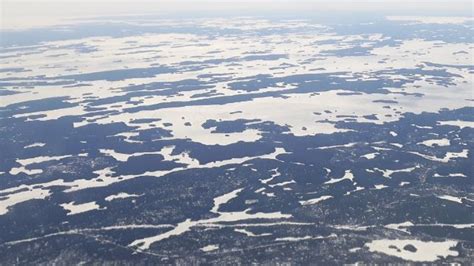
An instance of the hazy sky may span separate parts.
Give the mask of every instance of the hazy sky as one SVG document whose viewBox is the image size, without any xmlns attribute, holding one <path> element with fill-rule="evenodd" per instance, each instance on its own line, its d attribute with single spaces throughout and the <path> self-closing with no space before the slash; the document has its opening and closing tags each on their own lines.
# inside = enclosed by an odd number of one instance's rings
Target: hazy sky
<svg viewBox="0 0 474 266">
<path fill-rule="evenodd" d="M 159 1 L 148 0 L 128 1 L 98 0 L 85 0 L 81 1 L 73 0 L 50 1 L 46 0 L 0 0 L 1 6 L 1 12 L 0 27 L 4 29 L 17 28 L 27 26 L 39 26 L 58 23 L 64 19 L 76 17 L 90 17 L 116 15 L 153 14 L 171 14 L 184 16 L 188 14 L 208 14 L 217 15 L 228 12 L 237 15 L 253 15 L 260 12 L 265 14 L 276 13 L 298 14 L 298 12 L 319 12 L 338 11 L 369 12 L 381 12 L 396 15 L 405 15 L 472 16 L 473 12 L 473 6 L 472 1 L 453 0 L 447 1 L 433 0 L 429 1 L 425 0 L 412 1 L 408 0 L 371 0 L 361 1 L 339 0 L 255 0 L 251 1 L 221 0 L 197 0 L 193 1 L 187 0 Z"/>
</svg>

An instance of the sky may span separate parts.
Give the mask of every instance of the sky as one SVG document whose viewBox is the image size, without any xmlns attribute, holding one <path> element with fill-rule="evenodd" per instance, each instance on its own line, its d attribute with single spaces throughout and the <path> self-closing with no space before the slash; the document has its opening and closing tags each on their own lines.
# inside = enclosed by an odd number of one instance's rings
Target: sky
<svg viewBox="0 0 474 266">
<path fill-rule="evenodd" d="M 208 14 L 215 15 L 231 13 L 237 15 L 247 15 L 279 13 L 297 14 L 299 12 L 330 12 L 335 11 L 358 12 L 380 12 L 392 15 L 421 15 L 426 14 L 442 16 L 472 16 L 474 12 L 472 1 L 458 0 L 447 1 L 443 0 L 419 0 L 415 1 L 403 0 L 369 0 L 361 1 L 339 0 L 240 0 L 175 0 L 171 1 L 155 0 L 122 1 L 106 0 L 85 0 L 81 1 L 73 0 L 50 1 L 46 0 L 0 0 L 1 15 L 0 26 L 3 30 L 25 27 L 40 27 L 44 25 L 54 24 L 69 18 L 148 14 L 172 14 L 184 16 L 188 14 Z"/>
</svg>

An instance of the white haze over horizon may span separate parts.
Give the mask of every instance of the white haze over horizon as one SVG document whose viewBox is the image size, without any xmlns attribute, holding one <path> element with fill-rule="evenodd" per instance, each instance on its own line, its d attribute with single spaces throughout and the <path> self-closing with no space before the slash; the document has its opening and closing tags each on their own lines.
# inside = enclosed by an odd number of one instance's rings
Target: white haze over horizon
<svg viewBox="0 0 474 266">
<path fill-rule="evenodd" d="M 85 0 L 81 1 L 73 0 L 52 1 L 46 0 L 0 0 L 0 30 L 7 30 L 47 26 L 66 23 L 72 19 L 100 17 L 107 16 L 151 15 L 184 18 L 191 16 L 225 16 L 286 15 L 313 14 L 335 12 L 350 12 L 395 15 L 404 15 L 455 16 L 465 16 L 472 17 L 473 11 L 473 1 L 455 0 L 451 1 L 439 0 L 419 0 L 415 1 L 403 0 L 371 0 L 361 1 L 339 0 L 332 1 L 326 0 L 256 0 L 252 1 L 246 0 L 241 1 L 235 0 L 198 0 L 194 1 L 188 0 L 161 1 L 143 0 L 134 1 L 92 0 Z"/>
</svg>

